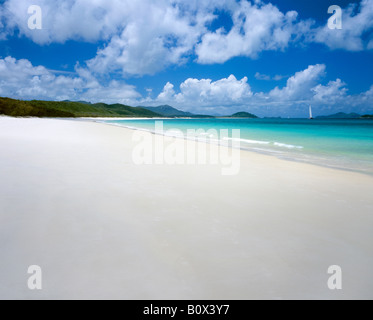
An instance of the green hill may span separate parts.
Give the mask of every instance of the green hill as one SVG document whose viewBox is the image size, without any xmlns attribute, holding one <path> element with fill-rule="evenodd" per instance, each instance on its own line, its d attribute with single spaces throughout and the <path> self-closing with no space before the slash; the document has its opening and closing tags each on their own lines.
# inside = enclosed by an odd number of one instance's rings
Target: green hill
<svg viewBox="0 0 373 320">
<path fill-rule="evenodd" d="M 320 116 L 315 119 L 358 119 L 362 116 L 360 115 L 355 113 L 351 113 L 347 114 L 348 113 L 339 112 L 339 113 L 327 116 Z"/>
<path fill-rule="evenodd" d="M 363 115 L 362 118 L 365 119 L 373 119 L 373 115 Z"/>
<path fill-rule="evenodd" d="M 244 112 L 239 112 L 234 114 L 230 117 L 235 118 L 249 118 L 255 119 L 259 118 L 255 115 L 250 113 Z"/>
<path fill-rule="evenodd" d="M 0 98 L 0 114 L 17 117 L 79 117 L 147 117 L 149 118 L 162 116 L 154 112 L 141 108 L 137 108 L 119 104 L 108 105 L 103 103 L 94 104 L 90 104 L 83 102 L 75 102 L 65 101 L 61 102 L 43 101 L 24 101 L 5 98 Z"/>
<path fill-rule="evenodd" d="M 152 107 L 141 107 L 148 110 L 149 110 L 167 117 L 191 117 L 196 116 L 193 114 L 188 112 L 184 112 L 176 109 L 168 105 L 162 105 L 164 106 Z"/>
<path fill-rule="evenodd" d="M 164 106 L 152 107 L 141 107 L 141 108 L 149 110 L 161 115 L 165 117 L 178 118 L 214 118 L 213 116 L 207 115 L 193 114 L 193 113 L 181 111 L 172 107 L 168 105 L 162 105 Z"/>
</svg>

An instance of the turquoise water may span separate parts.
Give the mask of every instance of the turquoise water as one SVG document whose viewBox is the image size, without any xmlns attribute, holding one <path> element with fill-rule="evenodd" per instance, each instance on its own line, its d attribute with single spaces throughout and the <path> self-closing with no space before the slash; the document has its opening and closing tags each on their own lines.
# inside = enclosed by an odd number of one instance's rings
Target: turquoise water
<svg viewBox="0 0 373 320">
<path fill-rule="evenodd" d="M 290 119 L 172 119 L 163 121 L 164 130 L 170 130 L 176 134 L 175 130 L 179 130 L 185 134 L 190 129 L 202 129 L 206 130 L 213 129 L 217 130 L 224 129 L 240 129 L 240 140 L 241 148 L 272 155 L 282 158 L 310 163 L 342 169 L 356 171 L 373 174 L 373 120 L 363 120 L 359 119 L 349 120 L 324 120 Z M 155 120 L 121 120 L 117 121 L 104 121 L 113 124 L 122 126 L 155 131 Z M 222 138 L 214 135 L 214 139 Z"/>
</svg>

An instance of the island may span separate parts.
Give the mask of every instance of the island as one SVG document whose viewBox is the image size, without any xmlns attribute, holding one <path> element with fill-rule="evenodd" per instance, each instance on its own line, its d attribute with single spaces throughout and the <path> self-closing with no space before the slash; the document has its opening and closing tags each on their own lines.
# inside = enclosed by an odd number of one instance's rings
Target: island
<svg viewBox="0 0 373 320">
<path fill-rule="evenodd" d="M 8 116 L 19 117 L 59 118 L 93 117 L 119 117 L 127 118 L 140 117 L 145 118 L 164 117 L 161 115 L 149 110 L 138 107 L 132 107 L 120 104 L 116 104 L 110 105 L 103 103 L 92 104 L 84 102 L 79 102 L 63 101 L 59 102 L 49 101 L 41 101 L 37 100 L 29 101 L 18 100 L 7 98 L 0 98 L 0 114 Z"/>
<path fill-rule="evenodd" d="M 255 115 L 247 112 L 239 112 L 234 114 L 230 117 L 233 118 L 244 118 L 257 119 L 259 118 Z"/>
<path fill-rule="evenodd" d="M 346 113 L 340 112 L 332 115 L 323 116 L 319 116 L 315 118 L 317 119 L 358 119 L 362 116 L 356 113 Z"/>
<path fill-rule="evenodd" d="M 16 117 L 60 118 L 222 118 L 217 116 L 196 114 L 179 110 L 168 105 L 153 107 L 147 107 L 143 106 L 133 107 L 121 104 L 113 104 L 97 103 L 93 104 L 89 102 L 81 101 L 75 102 L 66 100 L 64 101 L 43 101 L 39 100 L 27 101 L 0 97 L 0 115 Z M 247 118 L 254 119 L 258 118 L 256 115 L 245 112 L 238 112 L 231 116 L 227 116 L 224 118 Z"/>
</svg>

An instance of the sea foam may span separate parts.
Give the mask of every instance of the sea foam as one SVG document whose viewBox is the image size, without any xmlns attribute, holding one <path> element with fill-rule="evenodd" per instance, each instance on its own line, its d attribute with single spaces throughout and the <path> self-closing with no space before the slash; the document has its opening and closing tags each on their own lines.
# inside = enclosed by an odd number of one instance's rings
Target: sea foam
<svg viewBox="0 0 373 320">
<path fill-rule="evenodd" d="M 273 144 L 278 147 L 286 148 L 291 149 L 304 149 L 304 147 L 302 146 L 298 146 L 292 145 L 276 142 Z"/>
</svg>

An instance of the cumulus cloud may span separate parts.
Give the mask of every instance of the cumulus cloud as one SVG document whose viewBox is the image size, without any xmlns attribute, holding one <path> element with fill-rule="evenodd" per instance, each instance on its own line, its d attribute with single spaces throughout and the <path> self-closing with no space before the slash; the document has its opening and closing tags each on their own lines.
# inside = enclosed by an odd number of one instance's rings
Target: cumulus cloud
<svg viewBox="0 0 373 320">
<path fill-rule="evenodd" d="M 97 74 L 105 74 L 119 71 L 125 75 L 136 75 L 154 74 L 170 66 L 183 64 L 195 56 L 197 62 L 202 64 L 223 63 L 234 57 L 243 56 L 256 59 L 262 51 L 277 51 L 286 50 L 290 45 L 299 43 L 302 38 L 305 43 L 317 42 L 323 43 L 333 49 L 344 49 L 354 51 L 373 48 L 372 30 L 373 26 L 373 0 L 362 0 L 360 7 L 352 5 L 344 9 L 343 30 L 329 30 L 327 26 L 317 27 L 312 20 L 300 20 L 296 11 L 282 12 L 273 4 L 260 0 L 251 1 L 213 0 L 200 1 L 194 0 L 63 0 L 58 1 L 34 0 L 32 4 L 41 6 L 43 15 L 43 30 L 31 30 L 27 27 L 29 0 L 5 0 L 0 7 L 0 39 L 18 30 L 20 35 L 28 37 L 38 44 L 63 43 L 69 40 L 84 41 L 98 43 L 97 55 L 87 62 L 91 71 Z M 234 23 L 230 31 L 220 27 L 216 30 L 211 29 L 212 22 L 219 20 L 219 12 L 226 12 Z"/>
<path fill-rule="evenodd" d="M 298 72 L 293 76 L 288 79 L 286 87 L 282 88 L 277 87 L 270 92 L 269 96 L 274 99 L 284 101 L 288 101 L 306 99 L 310 98 L 312 94 L 312 89 L 317 83 L 325 74 L 326 66 L 321 64 L 309 66 L 305 71 Z"/>
<path fill-rule="evenodd" d="M 246 77 L 239 81 L 232 75 L 227 78 L 215 81 L 208 79 L 186 79 L 177 90 L 173 84 L 167 83 L 160 95 L 156 99 L 146 102 L 152 105 L 167 103 L 183 110 L 198 113 L 209 113 L 227 115 L 239 111 L 248 111 L 263 116 L 279 115 L 284 116 L 294 115 L 299 116 L 307 116 L 309 103 L 313 105 L 314 111 L 321 114 L 330 112 L 331 106 L 334 110 L 357 112 L 372 112 L 373 104 L 373 86 L 366 92 L 349 96 L 347 85 L 340 78 L 322 85 L 322 82 L 326 74 L 326 66 L 318 63 L 298 72 L 289 78 L 283 88 L 277 87 L 267 92 L 253 92 Z"/>
<path fill-rule="evenodd" d="M 112 81 L 106 85 L 102 85 L 89 71 L 78 66 L 76 68 L 76 75 L 69 76 L 56 74 L 42 66 L 33 66 L 30 61 L 24 59 L 20 60 L 10 57 L 4 59 L 0 59 L 0 95 L 13 98 L 26 99 L 63 100 L 84 100 L 90 102 L 127 103 L 131 102 L 140 97 L 134 87 L 117 81 Z"/>
<path fill-rule="evenodd" d="M 96 42 L 101 41 L 106 43 L 97 51 L 97 56 L 87 62 L 93 72 L 104 73 L 120 71 L 128 75 L 136 75 L 153 74 L 171 65 L 183 64 L 195 53 L 199 63 L 219 63 L 224 62 L 235 56 L 246 56 L 254 58 L 263 50 L 282 50 L 288 47 L 289 43 L 308 29 L 308 22 L 297 21 L 297 12 L 282 13 L 277 7 L 258 0 L 252 3 L 246 0 L 240 2 L 225 0 L 192 1 L 174 0 L 63 0 L 59 1 L 35 0 L 33 4 L 41 6 L 43 15 L 43 30 L 30 30 L 27 26 L 28 17 L 27 9 L 30 4 L 29 0 L 6 0 L 3 6 L 5 14 L 5 28 L 9 34 L 18 29 L 21 34 L 41 45 L 53 43 L 63 43 L 69 40 Z M 209 31 L 210 24 L 219 17 L 215 12 L 222 10 L 231 14 L 234 24 L 232 30 Z"/>
<path fill-rule="evenodd" d="M 362 93 L 357 96 L 354 97 L 348 96 L 348 100 L 347 102 L 352 108 L 361 107 L 361 112 L 363 113 L 367 113 L 372 114 L 373 112 L 373 84 L 368 91 Z M 346 100 L 344 100 L 344 103 L 346 103 Z"/>
<path fill-rule="evenodd" d="M 159 2 L 147 1 L 141 1 L 146 3 L 142 9 L 131 17 L 121 33 L 114 36 L 104 48 L 98 51 L 97 56 L 88 62 L 88 66 L 96 72 L 103 73 L 109 71 L 121 70 L 125 74 L 133 74 L 137 75 L 148 74 L 153 74 L 164 69 L 170 65 L 176 65 L 184 63 L 187 59 L 187 55 L 193 53 L 193 47 L 205 29 L 205 22 L 213 17 L 212 16 L 192 15 L 186 15 L 178 6 L 167 6 L 165 1 L 163 6 L 159 7 Z"/>
<path fill-rule="evenodd" d="M 161 102 L 167 102 L 172 101 L 175 95 L 174 85 L 169 82 L 164 86 L 164 87 L 163 91 L 160 93 L 157 100 Z"/>
<path fill-rule="evenodd" d="M 331 81 L 326 85 L 325 86 L 320 84 L 316 86 L 316 87 L 312 89 L 314 95 L 313 99 L 317 102 L 321 102 L 325 104 L 334 104 L 341 101 L 346 98 L 347 93 L 348 89 L 346 87 L 346 83 L 339 79 L 335 80 L 337 81 Z"/>
<path fill-rule="evenodd" d="M 103 73 L 121 71 L 125 74 L 137 75 L 152 74 L 172 64 L 182 64 L 186 59 L 186 55 L 192 52 L 201 35 L 206 31 L 206 24 L 214 18 L 213 11 L 217 7 L 223 5 L 227 1 L 217 0 L 212 0 L 201 3 L 194 1 L 188 2 L 177 0 L 66 0 L 57 1 L 41 0 L 35 0 L 32 4 L 41 6 L 43 17 L 43 30 L 30 30 L 27 25 L 28 18 L 27 9 L 31 3 L 27 0 L 7 0 L 3 6 L 6 12 L 6 29 L 10 33 L 17 29 L 23 35 L 31 39 L 36 43 L 42 45 L 53 43 L 63 43 L 70 40 L 94 42 L 105 41 L 104 47 L 98 50 L 97 56 L 87 63 L 95 73 Z"/>
<path fill-rule="evenodd" d="M 368 91 L 353 95 L 349 95 L 347 85 L 340 78 L 325 84 L 321 83 L 326 71 L 325 65 L 313 65 L 289 78 L 286 85 L 281 88 L 277 87 L 268 92 L 253 92 L 247 78 L 237 79 L 234 75 L 218 80 L 189 78 L 176 87 L 172 83 L 168 82 L 160 94 L 154 100 L 149 96 L 144 97 L 138 93 L 135 87 L 120 81 L 102 82 L 86 68 L 76 66 L 74 74 L 58 74 L 41 66 L 33 66 L 30 61 L 24 59 L 20 60 L 10 57 L 0 60 L 0 96 L 23 99 L 62 100 L 82 100 L 90 102 L 122 103 L 132 105 L 158 105 L 166 103 L 183 110 L 204 114 L 218 114 L 227 115 L 239 111 L 247 111 L 255 113 L 260 116 L 267 115 L 307 115 L 307 105 L 312 104 L 316 113 L 329 111 L 332 105 L 334 110 L 372 113 L 373 104 L 373 85 Z"/>
<path fill-rule="evenodd" d="M 233 26 L 231 30 L 225 30 L 221 28 L 216 31 L 207 33 L 203 35 L 201 43 L 197 45 L 196 52 L 198 58 L 198 62 L 206 64 L 219 63 L 223 63 L 234 57 L 241 56 L 256 58 L 261 51 L 269 51 L 283 50 L 288 47 L 290 42 L 301 35 L 301 31 L 306 30 L 309 26 L 310 22 L 297 21 L 298 12 L 292 11 L 283 14 L 276 6 L 259 1 L 253 3 L 245 1 L 241 1 L 238 6 L 232 13 Z"/>
<path fill-rule="evenodd" d="M 246 77 L 238 81 L 235 76 L 232 75 L 226 78 L 217 81 L 213 81 L 210 79 L 194 79 L 190 78 L 184 81 L 180 86 L 180 92 L 176 94 L 173 84 L 167 83 L 157 100 L 162 102 L 173 103 L 184 107 L 196 105 L 200 107 L 200 108 L 207 107 L 231 106 L 233 104 L 240 104 L 244 103 L 246 99 L 250 98 L 253 94 L 249 85 Z"/>
<path fill-rule="evenodd" d="M 342 18 L 343 26 L 342 30 L 330 30 L 327 25 L 324 26 L 315 30 L 314 41 L 325 44 L 332 49 L 342 49 L 350 51 L 361 51 L 367 49 L 373 49 L 373 0 L 362 0 L 360 6 L 357 4 L 352 4 L 343 10 L 343 14 Z"/>
<path fill-rule="evenodd" d="M 6 13 L 7 30 L 18 29 L 22 35 L 24 35 L 28 37 L 38 44 L 63 43 L 69 40 L 74 40 L 95 41 L 108 38 L 117 32 L 118 28 L 126 22 L 125 7 L 127 1 L 105 0 L 64 0 L 60 1 L 38 0 L 32 1 L 32 3 L 28 0 L 6 0 L 4 6 Z M 27 9 L 31 4 L 40 6 L 42 10 L 43 30 L 29 30 L 27 22 L 30 16 Z"/>
</svg>

